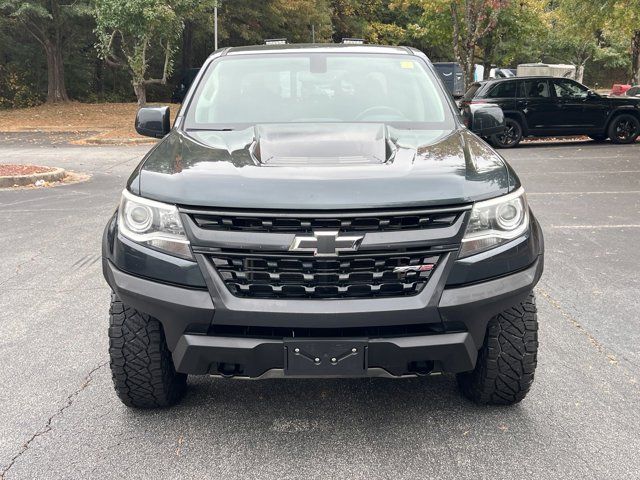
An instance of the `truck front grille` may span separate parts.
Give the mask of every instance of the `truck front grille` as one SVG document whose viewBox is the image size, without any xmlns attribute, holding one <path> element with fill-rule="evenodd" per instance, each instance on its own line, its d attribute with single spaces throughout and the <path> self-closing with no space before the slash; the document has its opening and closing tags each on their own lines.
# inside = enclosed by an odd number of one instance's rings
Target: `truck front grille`
<svg viewBox="0 0 640 480">
<path fill-rule="evenodd" d="M 421 252 L 344 255 L 333 258 L 319 258 L 311 256 L 298 256 L 283 254 L 266 255 L 241 252 L 237 253 L 211 253 L 210 258 L 221 277 L 232 294 L 241 297 L 272 298 L 349 298 L 414 295 L 419 293 L 425 286 L 431 274 L 437 267 L 440 256 L 428 251 Z"/>
<path fill-rule="evenodd" d="M 433 212 L 426 210 L 406 210 L 398 212 L 378 212 L 374 215 L 365 213 L 309 215 L 280 215 L 267 213 L 235 215 L 220 213 L 193 213 L 193 219 L 198 227 L 207 230 L 243 231 L 252 232 L 301 233 L 311 232 L 315 230 L 330 229 L 352 232 L 365 232 L 411 230 L 448 227 L 454 224 L 461 212 Z"/>
</svg>

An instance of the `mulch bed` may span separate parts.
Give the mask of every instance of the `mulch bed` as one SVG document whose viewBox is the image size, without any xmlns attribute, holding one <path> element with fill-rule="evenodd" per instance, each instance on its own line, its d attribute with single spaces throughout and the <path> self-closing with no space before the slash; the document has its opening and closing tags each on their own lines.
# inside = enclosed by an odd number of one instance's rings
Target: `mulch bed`
<svg viewBox="0 0 640 480">
<path fill-rule="evenodd" d="M 24 165 L 4 164 L 0 164 L 0 176 L 17 176 L 34 174 L 39 173 L 43 173 L 50 172 L 55 170 L 55 168 L 32 165 Z"/>
</svg>

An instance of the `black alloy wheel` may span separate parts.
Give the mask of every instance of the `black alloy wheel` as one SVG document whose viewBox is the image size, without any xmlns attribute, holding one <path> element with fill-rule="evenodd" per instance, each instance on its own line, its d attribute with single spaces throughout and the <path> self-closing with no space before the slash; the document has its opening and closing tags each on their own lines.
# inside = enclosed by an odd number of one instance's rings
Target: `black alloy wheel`
<svg viewBox="0 0 640 480">
<path fill-rule="evenodd" d="M 505 122 L 505 129 L 501 134 L 493 135 L 491 138 L 491 143 L 498 148 L 512 148 L 517 146 L 521 141 L 523 137 L 523 133 L 521 125 L 515 120 L 506 117 Z"/>
<path fill-rule="evenodd" d="M 623 114 L 614 118 L 609 128 L 609 136 L 612 142 L 618 144 L 627 144 L 634 143 L 640 135 L 640 120 L 633 115 L 629 114 Z"/>
</svg>

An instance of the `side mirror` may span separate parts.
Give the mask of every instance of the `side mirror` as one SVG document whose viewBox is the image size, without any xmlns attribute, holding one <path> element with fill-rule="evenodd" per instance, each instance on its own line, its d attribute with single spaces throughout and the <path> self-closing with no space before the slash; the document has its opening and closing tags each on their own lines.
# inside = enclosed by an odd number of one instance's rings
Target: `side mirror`
<svg viewBox="0 0 640 480">
<path fill-rule="evenodd" d="M 164 106 L 162 107 L 144 107 L 139 109 L 136 116 L 135 124 L 135 128 L 138 134 L 155 138 L 162 138 L 170 132 L 170 110 L 168 106 Z"/>
<path fill-rule="evenodd" d="M 502 133 L 505 128 L 505 119 L 503 111 L 498 105 L 490 104 L 470 104 L 464 106 L 462 110 L 462 114 L 465 125 L 473 132 L 479 136 L 486 137 Z"/>
</svg>

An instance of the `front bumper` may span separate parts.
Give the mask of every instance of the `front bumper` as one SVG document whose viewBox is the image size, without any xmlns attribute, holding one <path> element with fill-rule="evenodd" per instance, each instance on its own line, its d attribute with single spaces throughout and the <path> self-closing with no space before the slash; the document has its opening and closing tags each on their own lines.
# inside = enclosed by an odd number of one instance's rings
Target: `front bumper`
<svg viewBox="0 0 640 480">
<path fill-rule="evenodd" d="M 123 302 L 158 319 L 162 325 L 177 371 L 190 374 L 220 374 L 254 378 L 271 375 L 282 370 L 287 362 L 285 345 L 290 337 L 357 339 L 366 341 L 367 350 L 365 375 L 383 375 L 400 376 L 433 372 L 462 372 L 474 369 L 478 350 L 482 346 L 488 322 L 492 317 L 525 299 L 539 280 L 543 270 L 543 236 L 537 221 L 531 214 L 531 229 L 526 235 L 493 250 L 460 260 L 454 251 L 442 252 L 441 259 L 421 293 L 412 296 L 357 299 L 295 299 L 242 298 L 232 295 L 205 253 L 195 253 L 197 263 L 184 260 L 136 244 L 118 235 L 115 215 L 107 227 L 103 241 L 103 271 L 108 284 Z"/>
<path fill-rule="evenodd" d="M 190 374 L 220 374 L 256 378 L 285 367 L 284 338 L 257 338 L 209 335 L 210 329 L 217 314 L 211 295 L 207 290 L 191 289 L 159 283 L 123 272 L 104 259 L 104 272 L 108 282 L 122 301 L 157 318 L 162 322 L 177 371 Z M 394 376 L 433 372 L 462 372 L 474 369 L 478 350 L 482 344 L 488 321 L 496 314 L 523 300 L 540 278 L 543 268 L 543 259 L 541 255 L 530 267 L 510 275 L 469 286 L 444 289 L 433 309 L 426 305 L 423 310 L 438 316 L 443 325 L 442 332 L 423 335 L 368 338 L 368 375 L 379 375 L 381 371 Z M 404 310 L 377 315 L 391 323 L 407 322 L 402 317 Z M 337 321 L 342 317 L 328 307 L 322 314 Z M 358 312 L 356 316 L 365 322 L 370 313 Z M 391 298 L 367 302 L 372 303 L 395 301 L 399 299 Z M 267 318 L 274 324 L 274 313 L 266 310 Z M 298 322 L 303 324 L 308 318 L 298 315 Z M 261 317 L 258 312 L 253 312 L 253 316 Z M 352 300 L 341 303 L 357 302 Z"/>
</svg>

